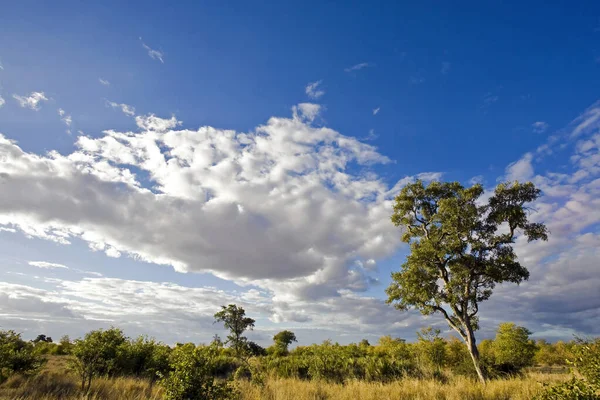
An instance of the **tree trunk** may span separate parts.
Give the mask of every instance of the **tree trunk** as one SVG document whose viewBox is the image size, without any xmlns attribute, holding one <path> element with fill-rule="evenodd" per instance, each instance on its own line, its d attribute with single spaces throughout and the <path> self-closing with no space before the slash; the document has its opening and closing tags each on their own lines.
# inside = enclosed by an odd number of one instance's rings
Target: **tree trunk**
<svg viewBox="0 0 600 400">
<path fill-rule="evenodd" d="M 474 367 L 478 376 L 478 377 L 482 384 L 486 385 L 486 379 L 481 368 L 480 361 L 479 352 L 476 344 L 476 340 L 472 328 L 467 326 L 466 328 L 467 332 L 467 346 L 473 362 Z"/>
</svg>

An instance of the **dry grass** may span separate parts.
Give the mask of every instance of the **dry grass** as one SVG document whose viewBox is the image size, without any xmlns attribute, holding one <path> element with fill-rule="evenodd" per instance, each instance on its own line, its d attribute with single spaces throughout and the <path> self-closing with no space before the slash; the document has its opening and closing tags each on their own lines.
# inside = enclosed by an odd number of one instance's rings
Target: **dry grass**
<svg viewBox="0 0 600 400">
<path fill-rule="evenodd" d="M 243 400 L 370 400 L 436 400 L 529 400 L 537 394 L 542 387 L 542 382 L 550 383 L 565 380 L 567 375 L 560 375 L 532 374 L 527 377 L 492 381 L 484 386 L 475 381 L 460 377 L 452 378 L 446 385 L 432 380 L 405 379 L 388 384 L 379 384 L 356 381 L 341 385 L 285 379 L 285 380 L 270 379 L 262 389 L 247 383 L 240 383 Z"/>
<path fill-rule="evenodd" d="M 484 387 L 475 381 L 460 377 L 453 377 L 445 384 L 432 380 L 406 379 L 387 384 L 379 384 L 354 381 L 343 385 L 287 379 L 268 378 L 263 388 L 247 382 L 239 382 L 243 400 L 388 400 L 394 399 L 419 400 L 530 400 L 542 387 L 541 382 L 550 383 L 567 380 L 568 374 L 546 374 L 533 372 L 522 378 L 518 378 L 492 381 Z M 36 376 L 29 378 L 14 376 L 0 386 L 0 400 L 140 400 L 144 399 L 155 400 L 162 398 L 162 392 L 159 387 L 150 385 L 148 381 L 129 378 L 105 379 L 94 379 L 89 396 L 80 392 L 77 377 L 69 373 L 66 367 L 67 357 L 50 357 L 49 362 L 41 373 Z"/>
<path fill-rule="evenodd" d="M 82 393 L 80 389 L 80 382 L 77 377 L 67 370 L 68 357 L 60 356 L 51 356 L 43 370 L 37 375 L 32 377 L 12 376 L 0 386 L 0 400 L 109 400 L 157 400 L 162 398 L 162 392 L 159 387 L 151 385 L 149 381 L 130 378 L 117 378 L 113 379 L 99 378 L 93 381 L 89 394 Z"/>
</svg>

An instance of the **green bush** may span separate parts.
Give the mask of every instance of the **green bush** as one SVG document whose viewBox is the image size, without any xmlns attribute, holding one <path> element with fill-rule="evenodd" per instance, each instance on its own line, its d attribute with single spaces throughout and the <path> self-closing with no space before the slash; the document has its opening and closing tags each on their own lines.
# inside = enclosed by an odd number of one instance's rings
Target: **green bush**
<svg viewBox="0 0 600 400">
<path fill-rule="evenodd" d="M 600 400 L 600 338 L 593 340 L 587 340 L 577 339 L 576 344 L 572 349 L 574 357 L 571 363 L 576 370 L 583 376 L 583 379 L 573 377 L 570 381 L 552 386 L 547 386 L 543 393 L 536 397 L 536 400 Z"/>
<path fill-rule="evenodd" d="M 35 352 L 34 346 L 31 342 L 27 342 L 22 339 L 20 334 L 10 330 L 8 331 L 0 331 L 0 383 L 13 374 L 18 373 L 26 375 L 36 373 L 42 366 L 45 362 L 44 357 Z"/>
<path fill-rule="evenodd" d="M 165 400 L 190 400 L 194 399 L 209 400 L 230 400 L 239 398 L 239 391 L 229 382 L 215 379 L 215 362 L 220 356 L 219 349 L 215 346 L 196 346 L 187 344 L 176 348 L 171 352 L 170 363 L 171 371 L 161 381 L 161 385 L 165 388 Z"/>
<path fill-rule="evenodd" d="M 123 356 L 125 356 L 123 346 L 127 340 L 122 331 L 116 328 L 112 328 L 107 330 L 100 329 L 87 333 L 83 339 L 77 339 L 74 344 L 72 349 L 72 353 L 74 357 L 71 363 L 71 369 L 75 371 L 81 379 L 81 389 L 85 391 L 89 390 L 93 378 L 99 376 L 113 376 L 122 372 Z"/>
</svg>

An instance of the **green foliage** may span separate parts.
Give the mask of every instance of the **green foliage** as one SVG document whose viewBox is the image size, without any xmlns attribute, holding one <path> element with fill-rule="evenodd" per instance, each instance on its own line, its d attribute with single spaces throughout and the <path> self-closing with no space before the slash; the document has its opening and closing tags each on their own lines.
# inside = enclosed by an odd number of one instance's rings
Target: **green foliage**
<svg viewBox="0 0 600 400">
<path fill-rule="evenodd" d="M 297 339 L 294 333 L 288 330 L 284 330 L 274 335 L 273 339 L 274 343 L 273 348 L 271 352 L 276 355 L 287 355 L 289 350 L 289 345 L 293 342 L 297 342 Z"/>
<path fill-rule="evenodd" d="M 123 354 L 123 346 L 127 340 L 122 331 L 116 328 L 105 330 L 100 329 L 92 331 L 86 334 L 84 339 L 77 339 L 74 344 L 72 351 L 74 358 L 71 363 L 71 369 L 75 371 L 81 379 L 81 389 L 86 391 L 90 388 L 93 377 L 106 375 L 110 376 L 118 374 L 121 365 L 119 361 Z"/>
<path fill-rule="evenodd" d="M 34 347 L 32 343 L 24 341 L 19 334 L 14 331 L 11 330 L 7 331 L 0 331 L 0 383 L 13 374 L 17 373 L 26 375 L 36 373 L 41 367 L 45 363 L 45 359 L 34 351 Z"/>
<path fill-rule="evenodd" d="M 533 365 L 533 362 L 536 349 L 535 343 L 529 339 L 531 332 L 523 327 L 517 326 L 513 323 L 503 323 L 498 326 L 496 337 L 492 346 L 493 350 L 495 367 L 498 371 L 506 373 L 517 373 L 525 367 Z"/>
<path fill-rule="evenodd" d="M 65 336 L 62 336 L 59 342 L 59 347 L 57 351 L 58 356 L 59 355 L 67 355 L 71 354 L 74 345 L 71 341 L 69 336 L 67 335 L 63 335 Z"/>
<path fill-rule="evenodd" d="M 536 397 L 536 400 L 600 400 L 600 338 L 593 340 L 585 340 L 578 338 L 573 349 L 573 360 L 571 363 L 584 379 L 574 377 L 568 382 L 546 387 L 543 393 Z"/>
<path fill-rule="evenodd" d="M 536 365 L 551 366 L 567 366 L 568 360 L 573 358 L 572 349 L 574 343 L 566 343 L 562 341 L 559 341 L 553 344 L 547 342 L 546 340 L 541 339 L 536 342 L 536 352 L 534 358 L 534 362 Z"/>
<path fill-rule="evenodd" d="M 401 240 L 410 244 L 410 252 L 400 271 L 392 273 L 392 283 L 387 289 L 388 301 L 401 310 L 415 308 L 424 314 L 441 313 L 450 325 L 468 345 L 473 357 L 475 369 L 479 370 L 478 353 L 473 332 L 478 329 L 478 317 L 479 303 L 490 298 L 496 284 L 506 282 L 519 283 L 529 278 L 529 272 L 518 261 L 512 245 L 518 232 L 522 232 L 530 241 L 541 239 L 547 241 L 547 230 L 543 224 L 528 222 L 526 204 L 539 198 L 540 192 L 532 183 L 509 183 L 497 185 L 493 196 L 485 203 L 478 201 L 485 191 L 479 183 L 467 189 L 457 182 L 446 183 L 434 182 L 425 187 L 421 180 L 404 187 L 395 200 L 392 223 L 405 229 Z M 484 380 L 483 374 L 478 371 L 480 379 Z"/>
<path fill-rule="evenodd" d="M 383 339 L 384 345 L 374 346 L 368 346 L 352 344 L 345 346 L 326 341 L 319 345 L 303 346 L 298 347 L 292 351 L 285 357 L 273 355 L 264 360 L 265 369 L 273 375 L 283 378 L 293 378 L 341 383 L 353 379 L 380 382 L 391 381 L 406 376 L 414 376 L 418 373 L 415 360 L 410 354 L 407 344 L 400 340 L 387 337 Z"/>
<path fill-rule="evenodd" d="M 210 400 L 224 400 L 235 399 L 239 398 L 239 393 L 231 383 L 219 380 L 214 377 L 216 373 L 215 366 L 220 356 L 220 349 L 214 345 L 206 346 L 196 346 L 187 344 L 177 347 L 172 352 L 170 359 L 171 371 L 160 382 L 165 389 L 165 400 L 189 400 L 193 399 Z"/>
<path fill-rule="evenodd" d="M 254 326 L 255 320 L 246 316 L 243 308 L 231 303 L 228 307 L 222 306 L 221 311 L 217 312 L 214 316 L 216 322 L 223 322 L 225 328 L 230 331 L 226 343 L 230 345 L 234 351 L 235 356 L 241 359 L 248 355 L 249 346 L 247 338 L 242 335 L 247 330 L 252 330 Z"/>
<path fill-rule="evenodd" d="M 121 346 L 118 356 L 119 365 L 118 369 L 120 373 L 148 379 L 152 381 L 156 380 L 159 376 L 165 375 L 169 370 L 169 356 L 171 351 L 170 347 L 145 336 L 140 336 L 137 339 L 125 342 Z"/>
<path fill-rule="evenodd" d="M 53 342 L 51 337 L 47 337 L 47 336 L 43 334 L 39 334 L 33 341 L 33 343 L 44 342 L 48 343 L 52 343 Z"/>
<path fill-rule="evenodd" d="M 416 344 L 418 356 L 422 364 L 423 364 L 428 368 L 439 371 L 445 365 L 447 356 L 446 343 L 440 336 L 441 331 L 438 329 L 434 329 L 431 327 L 421 329 L 417 334 L 418 340 Z"/>
<path fill-rule="evenodd" d="M 539 395 L 535 397 L 535 400 L 600 400 L 600 395 L 597 388 L 580 379 L 573 377 L 572 379 L 566 382 L 550 386 L 546 385 L 544 391 Z"/>
</svg>

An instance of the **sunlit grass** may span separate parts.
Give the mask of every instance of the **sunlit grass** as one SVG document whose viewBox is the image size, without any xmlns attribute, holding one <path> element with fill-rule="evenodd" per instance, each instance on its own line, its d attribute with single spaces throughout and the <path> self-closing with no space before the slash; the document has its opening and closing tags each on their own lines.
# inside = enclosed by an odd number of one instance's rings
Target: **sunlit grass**
<svg viewBox="0 0 600 400">
<path fill-rule="evenodd" d="M 530 373 L 518 378 L 492 380 L 485 386 L 472 379 L 452 375 L 445 384 L 431 379 L 415 379 L 409 378 L 385 384 L 351 381 L 344 384 L 336 384 L 305 380 L 268 378 L 262 387 L 246 381 L 237 382 L 244 400 L 372 400 L 401 399 L 428 400 L 433 399 L 464 400 L 519 400 L 532 399 L 542 388 L 542 383 L 550 383 L 567 380 L 568 374 Z M 50 357 L 49 362 L 39 374 L 33 377 L 13 376 L 0 386 L 0 399 L 25 400 L 84 400 L 123 400 L 162 399 L 162 389 L 157 385 L 152 385 L 146 380 L 127 378 L 104 379 L 100 378 L 94 380 L 89 395 L 82 393 L 76 376 L 68 372 L 66 365 L 67 357 Z"/>
</svg>

